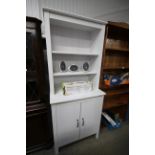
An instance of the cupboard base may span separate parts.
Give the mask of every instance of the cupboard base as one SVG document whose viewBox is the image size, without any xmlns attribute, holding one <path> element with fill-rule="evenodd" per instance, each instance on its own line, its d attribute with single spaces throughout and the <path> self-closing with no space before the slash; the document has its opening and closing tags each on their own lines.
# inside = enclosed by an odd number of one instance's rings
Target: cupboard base
<svg viewBox="0 0 155 155">
<path fill-rule="evenodd" d="M 55 104 L 56 105 L 51 105 L 52 115 L 53 124 L 54 138 L 54 144 L 55 144 L 54 148 L 55 154 L 59 154 L 59 148 L 66 145 L 70 144 L 76 141 L 81 140 L 92 135 L 95 135 L 97 140 L 99 138 L 99 134 L 101 117 L 102 108 L 103 100 L 104 96 L 101 96 L 97 97 L 70 102 Z"/>
</svg>

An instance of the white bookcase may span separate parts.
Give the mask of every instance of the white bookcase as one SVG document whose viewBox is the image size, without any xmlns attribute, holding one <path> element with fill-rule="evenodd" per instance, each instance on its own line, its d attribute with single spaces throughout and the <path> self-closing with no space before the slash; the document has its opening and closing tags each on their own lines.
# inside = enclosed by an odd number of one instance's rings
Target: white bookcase
<svg viewBox="0 0 155 155">
<path fill-rule="evenodd" d="M 50 84 L 50 100 L 52 112 L 53 127 L 55 146 L 56 153 L 58 153 L 58 148 L 63 145 L 70 143 L 75 140 L 69 141 L 62 137 L 58 137 L 61 135 L 66 134 L 64 128 L 64 133 L 58 133 L 59 129 L 58 125 L 59 119 L 59 108 L 62 116 L 63 114 L 63 109 L 61 106 L 68 110 L 67 107 L 75 102 L 77 103 L 77 107 L 81 107 L 84 103 L 82 102 L 87 99 L 91 103 L 94 97 L 95 101 L 92 102 L 96 104 L 102 104 L 98 107 L 100 107 L 98 115 L 96 118 L 101 116 L 101 112 L 103 100 L 103 97 L 105 93 L 98 89 L 99 85 L 100 70 L 102 54 L 103 44 L 104 40 L 105 26 L 106 22 L 100 21 L 79 16 L 60 12 L 53 10 L 44 9 L 45 36 L 46 38 L 47 48 L 48 64 Z M 62 82 L 73 82 L 75 81 L 91 81 L 93 85 L 93 90 L 90 92 L 85 92 L 85 93 L 66 96 L 63 95 L 62 86 Z M 78 67 L 78 71 L 74 72 L 68 71 L 62 72 L 59 67 L 61 61 L 64 61 L 67 67 L 75 63 Z M 88 71 L 84 71 L 82 67 L 84 62 L 89 62 L 89 67 Z M 98 125 L 97 130 L 93 130 L 96 132 L 89 132 L 92 134 L 98 134 L 99 130 L 99 126 L 100 118 L 97 123 Z M 81 123 L 81 121 L 85 119 L 79 120 L 81 116 L 79 118 L 75 118 L 76 122 Z M 69 122 L 65 119 L 62 123 L 62 129 L 63 127 L 63 122 Z M 63 139 L 63 143 L 60 142 L 60 139 Z M 68 111 L 69 114 L 73 112 Z M 81 114 L 80 110 L 78 113 Z M 66 112 L 64 109 L 64 113 Z M 70 126 L 68 123 L 68 127 Z"/>
</svg>

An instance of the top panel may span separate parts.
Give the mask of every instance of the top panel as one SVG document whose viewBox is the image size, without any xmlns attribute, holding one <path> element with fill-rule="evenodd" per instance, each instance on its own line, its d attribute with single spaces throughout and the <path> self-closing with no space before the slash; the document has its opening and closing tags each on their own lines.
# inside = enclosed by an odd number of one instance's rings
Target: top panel
<svg viewBox="0 0 155 155">
<path fill-rule="evenodd" d="M 107 24 L 108 22 L 100 20 L 95 19 L 93 18 L 89 18 L 84 16 L 80 16 L 76 14 L 70 14 L 66 12 L 61 12 L 53 9 L 43 8 L 43 11 L 45 11 L 55 14 L 57 14 L 70 17 L 83 20 L 96 23 L 101 24 Z"/>
<path fill-rule="evenodd" d="M 76 14 L 72 15 L 64 12 L 60 12 L 55 10 L 46 9 L 42 9 L 45 11 L 43 12 L 49 12 L 50 14 L 50 20 L 52 24 L 62 26 L 74 28 L 82 30 L 88 30 L 86 31 L 90 30 L 90 31 L 94 29 L 101 29 L 104 27 L 102 26 L 108 23 L 100 20 L 97 20 L 89 18 L 83 16 L 75 15 Z"/>
</svg>

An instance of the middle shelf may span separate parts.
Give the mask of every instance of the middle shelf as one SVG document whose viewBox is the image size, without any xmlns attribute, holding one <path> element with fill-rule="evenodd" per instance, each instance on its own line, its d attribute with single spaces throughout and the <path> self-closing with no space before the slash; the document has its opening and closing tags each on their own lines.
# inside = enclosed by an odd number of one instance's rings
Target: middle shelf
<svg viewBox="0 0 155 155">
<path fill-rule="evenodd" d="M 52 54 L 57 55 L 69 55 L 82 56 L 98 56 L 98 53 L 84 52 L 78 52 L 64 51 L 52 51 Z"/>
<path fill-rule="evenodd" d="M 105 85 L 101 88 L 106 91 L 111 90 L 113 90 L 125 88 L 129 88 L 129 84 L 119 84 L 119 85 L 108 87 L 110 86 L 105 86 Z"/>
<path fill-rule="evenodd" d="M 118 51 L 122 52 L 129 53 L 129 48 L 115 47 L 106 47 L 105 49 L 108 51 L 113 51 L 118 52 Z"/>
<path fill-rule="evenodd" d="M 80 71 L 82 72 L 62 72 L 54 73 L 54 77 L 68 76 L 72 76 L 81 75 L 94 75 L 98 73 L 96 72 L 84 72 Z"/>
<path fill-rule="evenodd" d="M 74 75 L 72 76 L 79 75 L 90 75 L 97 74 L 97 73 L 96 69 L 98 64 L 97 63 L 98 57 L 92 57 L 89 55 L 77 55 L 79 56 L 73 55 L 65 55 L 61 54 L 61 55 L 54 54 L 52 57 L 53 61 L 53 75 L 54 77 L 63 76 L 67 76 Z"/>
</svg>

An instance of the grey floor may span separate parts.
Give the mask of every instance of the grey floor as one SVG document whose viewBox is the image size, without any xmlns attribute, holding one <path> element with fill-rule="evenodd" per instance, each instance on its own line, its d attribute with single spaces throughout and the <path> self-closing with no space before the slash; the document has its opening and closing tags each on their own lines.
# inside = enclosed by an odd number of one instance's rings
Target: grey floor
<svg viewBox="0 0 155 155">
<path fill-rule="evenodd" d="M 122 124 L 121 128 L 112 130 L 113 131 L 106 129 L 108 128 L 101 129 L 99 139 L 97 140 L 94 135 L 85 139 L 69 145 L 62 148 L 60 148 L 60 152 L 59 155 L 129 155 L 129 126 L 128 122 Z M 48 149 L 50 150 L 37 151 L 39 152 L 32 153 L 29 155 L 54 155 L 54 153 L 53 149 Z"/>
</svg>

